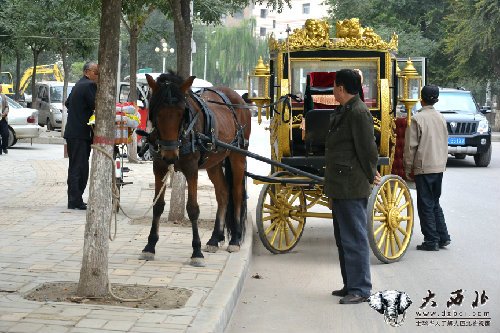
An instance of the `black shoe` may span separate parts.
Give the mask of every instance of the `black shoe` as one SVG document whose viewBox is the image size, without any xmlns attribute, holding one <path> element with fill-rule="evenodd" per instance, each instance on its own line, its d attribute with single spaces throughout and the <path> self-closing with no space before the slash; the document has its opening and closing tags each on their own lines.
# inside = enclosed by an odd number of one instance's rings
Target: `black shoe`
<svg viewBox="0 0 500 333">
<path fill-rule="evenodd" d="M 439 244 L 439 248 L 444 248 L 450 244 L 452 242 L 449 240 L 445 241 L 440 241 Z"/>
<path fill-rule="evenodd" d="M 70 204 L 68 202 L 68 209 L 81 210 L 85 210 L 87 209 L 87 205 L 86 203 L 76 204 L 78 205 Z"/>
<path fill-rule="evenodd" d="M 336 296 L 343 297 L 348 295 L 347 289 L 344 287 L 341 289 L 332 291 L 331 295 Z"/>
<path fill-rule="evenodd" d="M 420 245 L 417 245 L 416 249 L 418 250 L 425 251 L 438 251 L 439 249 L 439 247 L 437 243 L 427 243 L 425 242 Z"/>
<path fill-rule="evenodd" d="M 368 297 L 359 296 L 354 294 L 349 294 L 340 299 L 339 303 L 342 304 L 357 304 L 361 303 L 366 302 L 368 301 Z"/>
<path fill-rule="evenodd" d="M 6 154 L 8 154 L 8 150 L 7 149 L 3 149 L 3 153 Z"/>
</svg>

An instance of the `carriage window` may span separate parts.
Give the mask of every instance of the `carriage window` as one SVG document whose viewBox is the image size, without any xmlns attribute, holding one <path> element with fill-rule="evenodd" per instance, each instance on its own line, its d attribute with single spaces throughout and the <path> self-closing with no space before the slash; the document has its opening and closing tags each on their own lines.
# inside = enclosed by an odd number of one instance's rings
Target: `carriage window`
<svg viewBox="0 0 500 333">
<path fill-rule="evenodd" d="M 361 71 L 363 78 L 363 91 L 365 99 L 365 102 L 369 108 L 379 108 L 379 103 L 378 99 L 379 93 L 378 83 L 379 77 L 379 58 L 369 58 L 367 59 L 348 59 L 330 60 L 292 59 L 291 63 L 292 81 L 292 93 L 296 94 L 299 93 L 303 95 L 305 91 L 306 85 L 307 74 L 311 72 L 331 72 L 346 68 L 354 69 L 358 69 Z"/>
</svg>

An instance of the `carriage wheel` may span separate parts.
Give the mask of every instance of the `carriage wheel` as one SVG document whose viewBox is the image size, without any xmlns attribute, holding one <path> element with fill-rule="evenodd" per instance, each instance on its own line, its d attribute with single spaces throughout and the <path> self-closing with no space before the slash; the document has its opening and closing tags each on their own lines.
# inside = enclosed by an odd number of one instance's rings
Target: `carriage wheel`
<svg viewBox="0 0 500 333">
<path fill-rule="evenodd" d="M 259 236 L 264 246 L 271 252 L 275 254 L 284 253 L 288 252 L 295 247 L 302 235 L 306 221 L 306 217 L 302 217 L 295 215 L 299 212 L 306 212 L 306 202 L 304 193 L 300 187 L 291 185 L 271 184 L 265 184 L 260 193 L 257 206 L 256 221 Z M 289 172 L 276 172 L 271 177 L 282 177 L 291 176 Z"/>
<path fill-rule="evenodd" d="M 403 257 L 409 245 L 413 230 L 414 223 L 412 198 L 409 189 L 404 181 L 401 177 L 393 175 L 382 176 L 380 184 L 374 187 L 368 201 L 368 236 L 371 248 L 377 258 L 384 263 L 390 263 L 398 261 Z"/>
</svg>

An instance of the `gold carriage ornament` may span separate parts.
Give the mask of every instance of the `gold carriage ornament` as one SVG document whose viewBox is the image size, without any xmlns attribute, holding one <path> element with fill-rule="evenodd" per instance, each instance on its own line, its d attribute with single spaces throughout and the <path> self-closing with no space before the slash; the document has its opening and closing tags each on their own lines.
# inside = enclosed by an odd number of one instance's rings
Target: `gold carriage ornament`
<svg viewBox="0 0 500 333">
<path fill-rule="evenodd" d="M 262 107 L 270 102 L 269 88 L 270 82 L 270 68 L 264 64 L 262 57 L 259 57 L 258 62 L 254 69 L 253 74 L 249 74 L 248 89 L 248 98 L 257 105 L 258 109 L 258 122 L 260 125 L 261 121 Z M 269 110 L 266 113 L 266 118 L 269 119 Z"/>
<path fill-rule="evenodd" d="M 405 68 L 399 72 L 398 77 L 398 98 L 400 102 L 404 104 L 407 114 L 407 125 L 410 126 L 411 120 L 411 110 L 420 99 L 421 83 L 422 82 L 421 77 L 418 73 L 413 64 L 410 58 L 408 58 Z"/>
</svg>

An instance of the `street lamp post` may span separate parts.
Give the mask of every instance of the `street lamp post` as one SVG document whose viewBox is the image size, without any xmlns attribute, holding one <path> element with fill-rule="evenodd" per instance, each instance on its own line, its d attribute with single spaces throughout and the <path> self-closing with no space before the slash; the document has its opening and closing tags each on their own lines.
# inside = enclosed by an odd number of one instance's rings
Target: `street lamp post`
<svg viewBox="0 0 500 333">
<path fill-rule="evenodd" d="M 166 63 L 166 57 L 169 53 L 172 54 L 175 52 L 174 48 L 168 48 L 168 44 L 163 38 L 160 40 L 161 44 L 161 49 L 160 47 L 156 47 L 155 50 L 156 53 L 160 53 L 161 51 L 162 59 L 162 73 L 165 73 L 166 67 L 165 69 Z"/>
</svg>

